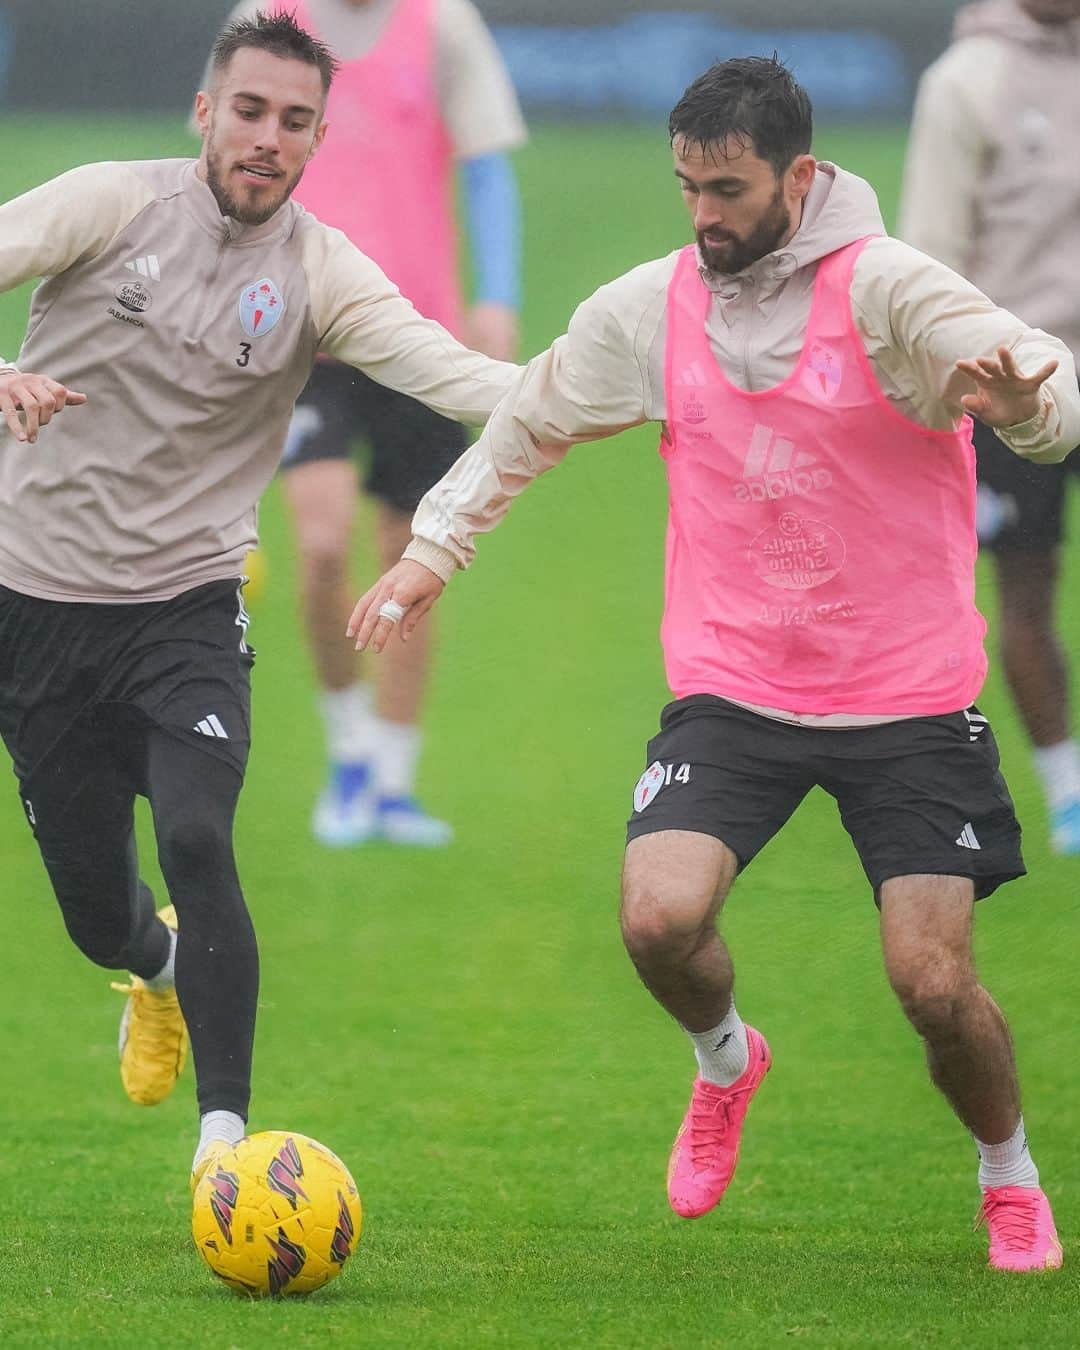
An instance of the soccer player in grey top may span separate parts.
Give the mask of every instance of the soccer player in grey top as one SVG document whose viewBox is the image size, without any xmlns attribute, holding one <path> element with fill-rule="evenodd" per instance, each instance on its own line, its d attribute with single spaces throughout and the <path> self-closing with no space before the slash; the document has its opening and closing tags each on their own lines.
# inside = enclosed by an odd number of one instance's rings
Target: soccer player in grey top
<svg viewBox="0 0 1080 1350">
<path fill-rule="evenodd" d="M 41 276 L 19 362 L 0 365 L 0 730 L 12 758 L 25 810 L 72 938 L 101 967 L 132 972 L 122 1030 L 121 1072 L 129 1096 L 151 1105 L 171 1092 L 191 1039 L 201 1120 L 193 1176 L 245 1132 L 258 979 L 257 948 L 233 858 L 232 824 L 249 748 L 249 649 L 241 593 L 242 560 L 255 542 L 255 503 L 276 470 L 291 411 L 320 350 L 460 421 L 484 422 L 517 369 L 468 350 L 411 306 L 372 261 L 289 199 L 326 132 L 323 111 L 335 64 L 331 52 L 283 16 L 258 16 L 225 29 L 215 48 L 209 87 L 196 100 L 203 147 L 200 159 L 85 165 L 0 207 L 0 290 Z M 149 798 L 171 907 L 159 914 L 138 870 L 132 825 L 135 795 Z"/>
</svg>

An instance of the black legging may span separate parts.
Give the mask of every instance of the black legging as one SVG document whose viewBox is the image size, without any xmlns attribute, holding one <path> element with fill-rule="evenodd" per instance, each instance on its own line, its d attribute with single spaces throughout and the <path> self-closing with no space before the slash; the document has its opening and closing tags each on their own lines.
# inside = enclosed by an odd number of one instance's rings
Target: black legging
<svg viewBox="0 0 1080 1350">
<path fill-rule="evenodd" d="M 161 868 L 179 921 L 175 986 L 191 1039 L 200 1113 L 222 1108 L 247 1117 L 259 972 L 256 939 L 237 876 L 232 843 L 233 820 L 242 778 L 232 765 L 154 726 L 140 728 L 140 770 L 136 775 L 117 756 L 99 720 L 67 735 L 25 789 L 33 805 L 36 836 L 70 936 L 89 959 L 109 969 L 127 969 L 145 979 L 159 972 L 168 957 L 169 933 L 156 917 L 153 895 L 139 878 L 132 822 L 136 782 L 151 802 Z"/>
</svg>

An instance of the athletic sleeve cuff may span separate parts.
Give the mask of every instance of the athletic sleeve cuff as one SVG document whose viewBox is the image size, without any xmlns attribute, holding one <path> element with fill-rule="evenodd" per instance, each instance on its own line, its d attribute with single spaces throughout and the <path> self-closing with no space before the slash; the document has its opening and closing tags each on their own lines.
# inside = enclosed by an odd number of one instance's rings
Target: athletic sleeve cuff
<svg viewBox="0 0 1080 1350">
<path fill-rule="evenodd" d="M 403 557 L 421 564 L 436 574 L 445 584 L 459 567 L 459 563 L 453 553 L 430 540 L 414 537 L 403 553 Z"/>
<path fill-rule="evenodd" d="M 1032 417 L 1024 421 L 1001 429 L 1002 434 L 1011 445 L 1018 446 L 1030 445 L 1044 438 L 1054 405 L 1052 399 L 1044 393 L 1038 410 Z"/>
</svg>

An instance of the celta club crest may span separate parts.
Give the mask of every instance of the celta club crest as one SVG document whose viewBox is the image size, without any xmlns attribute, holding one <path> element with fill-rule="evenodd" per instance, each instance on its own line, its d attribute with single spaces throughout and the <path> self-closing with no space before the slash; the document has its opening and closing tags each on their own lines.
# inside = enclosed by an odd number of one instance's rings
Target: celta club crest
<svg viewBox="0 0 1080 1350">
<path fill-rule="evenodd" d="M 643 811 L 655 797 L 665 782 L 665 769 L 658 761 L 652 764 L 639 779 L 635 788 L 634 797 L 634 807 L 637 812 Z"/>
<path fill-rule="evenodd" d="M 279 321 L 286 311 L 286 302 L 275 282 L 269 278 L 265 277 L 242 288 L 239 299 L 239 318 L 244 331 L 250 338 L 258 338 L 269 332 Z"/>
<path fill-rule="evenodd" d="M 814 343 L 810 350 L 804 375 L 804 381 L 811 390 L 828 401 L 832 401 L 839 391 L 843 376 L 843 363 L 838 354 L 823 344 Z"/>
</svg>

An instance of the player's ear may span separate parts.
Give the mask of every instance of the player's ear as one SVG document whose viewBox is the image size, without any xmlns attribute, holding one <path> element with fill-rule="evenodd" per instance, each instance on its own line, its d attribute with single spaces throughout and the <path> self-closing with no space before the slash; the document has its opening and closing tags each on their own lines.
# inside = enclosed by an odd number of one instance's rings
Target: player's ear
<svg viewBox="0 0 1080 1350">
<path fill-rule="evenodd" d="M 312 144 L 307 157 L 309 161 L 316 153 L 322 144 L 326 134 L 328 124 L 324 120 L 318 127 L 315 133 Z"/>
<path fill-rule="evenodd" d="M 199 134 L 205 136 L 208 130 L 212 106 L 211 96 L 205 92 L 200 90 L 196 93 L 192 121 Z"/>
<path fill-rule="evenodd" d="M 811 154 L 801 154 L 796 157 L 787 171 L 788 180 L 793 195 L 798 198 L 805 198 L 811 187 L 815 176 L 817 163 L 816 159 Z"/>
</svg>

